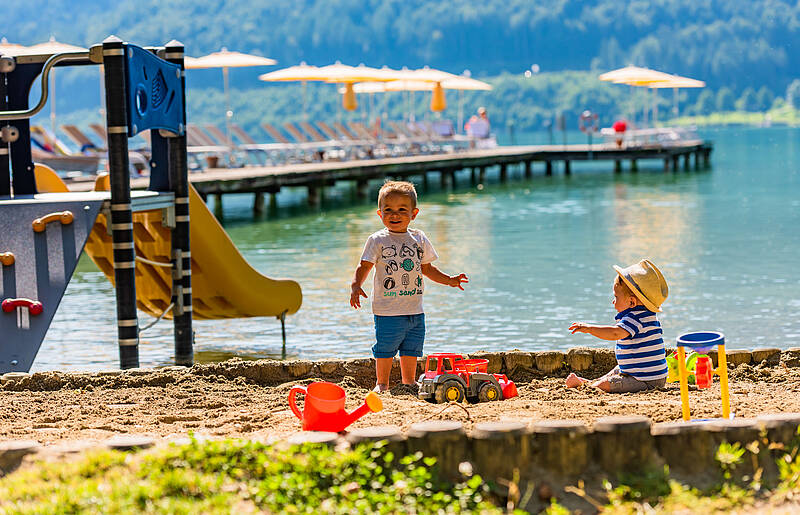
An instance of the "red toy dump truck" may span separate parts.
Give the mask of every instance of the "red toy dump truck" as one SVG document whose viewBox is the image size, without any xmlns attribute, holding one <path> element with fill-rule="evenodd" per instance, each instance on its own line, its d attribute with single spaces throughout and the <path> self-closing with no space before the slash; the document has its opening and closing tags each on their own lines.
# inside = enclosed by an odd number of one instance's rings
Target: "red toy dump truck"
<svg viewBox="0 0 800 515">
<path fill-rule="evenodd" d="M 515 384 L 503 374 L 491 374 L 487 373 L 488 365 L 488 359 L 464 359 L 462 355 L 453 353 L 435 353 L 427 356 L 426 361 L 426 370 L 420 377 L 419 398 L 433 403 L 454 402 L 462 402 L 465 398 L 471 403 L 493 401 L 507 399 L 518 395 Z"/>
</svg>

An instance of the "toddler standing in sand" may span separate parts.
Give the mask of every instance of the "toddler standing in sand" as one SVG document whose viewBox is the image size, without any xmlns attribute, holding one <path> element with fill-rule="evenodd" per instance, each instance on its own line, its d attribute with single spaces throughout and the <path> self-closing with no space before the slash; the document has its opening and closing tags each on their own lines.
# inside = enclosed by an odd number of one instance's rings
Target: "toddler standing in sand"
<svg viewBox="0 0 800 515">
<path fill-rule="evenodd" d="M 422 304 L 424 285 L 422 275 L 436 282 L 463 290 L 462 284 L 469 282 L 465 273 L 453 276 L 446 275 L 431 263 L 438 257 L 431 243 L 421 230 L 408 228 L 409 224 L 418 215 L 417 196 L 413 183 L 402 181 L 391 181 L 384 184 L 379 192 L 377 213 L 385 228 L 372 234 L 368 239 L 351 285 L 350 305 L 356 309 L 361 307 L 360 297 L 367 297 L 361 286 L 371 270 L 375 265 L 372 308 L 374 315 L 376 342 L 372 349 L 376 362 L 376 392 L 387 390 L 394 356 L 399 352 L 402 384 L 415 384 L 417 356 L 421 358 L 425 333 L 425 319 Z"/>
<path fill-rule="evenodd" d="M 667 366 L 661 327 L 656 315 L 668 294 L 668 286 L 661 272 L 651 261 L 645 259 L 626 268 L 614 267 L 618 274 L 613 285 L 613 304 L 617 312 L 615 325 L 593 325 L 580 322 L 574 323 L 568 329 L 573 333 L 587 333 L 604 340 L 616 340 L 615 353 L 618 365 L 607 374 L 590 384 L 609 393 L 627 393 L 663 387 L 667 376 Z M 566 380 L 566 387 L 576 387 L 590 381 L 571 373 Z"/>
</svg>

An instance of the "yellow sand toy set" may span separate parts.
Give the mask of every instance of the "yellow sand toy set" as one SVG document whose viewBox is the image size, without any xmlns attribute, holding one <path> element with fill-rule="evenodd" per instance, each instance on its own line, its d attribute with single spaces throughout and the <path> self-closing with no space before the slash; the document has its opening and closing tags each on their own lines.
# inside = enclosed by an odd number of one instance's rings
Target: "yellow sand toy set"
<svg viewBox="0 0 800 515">
<path fill-rule="evenodd" d="M 139 325 L 137 308 L 155 317 L 172 318 L 174 326 L 176 365 L 193 364 L 193 318 L 210 319 L 273 316 L 285 323 L 285 316 L 297 312 L 303 300 L 299 284 L 291 280 L 276 280 L 263 276 L 248 264 L 188 181 L 183 44 L 173 40 L 162 47 L 139 47 L 112 36 L 86 51 L 0 57 L 0 139 L 0 306 L 0 372 L 28 372 L 84 249 L 115 287 L 120 368 L 139 367 Z M 72 193 L 53 170 L 32 162 L 30 119 L 47 103 L 49 75 L 54 66 L 103 65 L 109 174 L 98 178 L 93 192 Z M 150 183 L 147 191 L 130 191 L 128 139 L 147 129 L 151 140 Z M 30 87 L 41 75 L 41 98 L 33 108 L 28 108 Z"/>
<path fill-rule="evenodd" d="M 677 340 L 677 356 L 668 357 L 669 373 L 667 379 L 668 383 L 678 381 L 680 385 L 682 412 L 683 421 L 691 421 L 688 393 L 688 386 L 691 378 L 694 377 L 694 382 L 699 389 L 710 388 L 714 374 L 720 377 L 722 412 L 722 418 L 730 418 L 730 407 L 727 366 L 724 335 L 718 332 L 707 331 L 682 334 Z M 713 369 L 711 358 L 706 354 L 716 347 L 719 365 Z M 694 351 L 687 359 L 686 351 L 687 347 Z"/>
</svg>

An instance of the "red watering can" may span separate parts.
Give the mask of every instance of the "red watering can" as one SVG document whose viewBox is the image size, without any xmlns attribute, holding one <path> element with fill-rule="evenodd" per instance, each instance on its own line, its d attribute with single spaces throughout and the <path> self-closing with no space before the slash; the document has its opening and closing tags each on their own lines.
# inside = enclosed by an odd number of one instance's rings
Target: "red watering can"
<svg viewBox="0 0 800 515">
<path fill-rule="evenodd" d="M 315 382 L 306 386 L 293 386 L 288 394 L 288 400 L 291 410 L 302 421 L 302 430 L 317 431 L 340 432 L 352 423 L 368 413 L 381 411 L 383 407 L 380 398 L 373 392 L 368 393 L 363 404 L 351 413 L 347 413 L 344 409 L 345 403 L 345 391 L 337 385 L 329 382 Z M 296 407 L 295 397 L 298 392 L 305 395 L 305 408 L 302 412 Z"/>
</svg>

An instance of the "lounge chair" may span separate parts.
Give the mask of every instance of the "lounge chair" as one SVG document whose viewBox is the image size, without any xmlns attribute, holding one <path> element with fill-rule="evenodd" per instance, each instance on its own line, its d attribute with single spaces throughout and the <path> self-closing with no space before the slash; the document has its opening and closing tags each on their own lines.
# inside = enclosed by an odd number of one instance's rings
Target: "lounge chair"
<svg viewBox="0 0 800 515">
<path fill-rule="evenodd" d="M 227 136 L 220 128 L 213 124 L 204 124 L 204 129 L 212 138 L 216 145 L 228 146 L 231 150 L 235 158 L 235 162 L 241 162 L 247 164 L 264 164 L 261 158 L 264 154 L 263 150 L 252 148 L 245 148 L 247 146 L 237 145 L 233 137 L 237 133 L 231 123 L 231 136 L 229 141 Z M 235 126 L 238 130 L 244 132 L 241 127 Z M 248 134 L 247 138 L 252 141 Z"/>
<path fill-rule="evenodd" d="M 334 140 L 337 138 L 327 138 L 318 131 L 309 122 L 303 121 L 298 124 L 304 132 L 310 136 L 313 141 L 320 142 L 324 142 L 328 141 L 332 139 Z"/>
<path fill-rule="evenodd" d="M 406 147 L 406 152 L 412 154 L 427 153 L 429 150 L 429 142 L 427 137 L 421 137 L 411 132 L 411 131 L 403 122 L 387 121 L 387 123 L 395 132 L 397 141 L 403 143 Z"/>
<path fill-rule="evenodd" d="M 31 151 L 33 160 L 51 167 L 57 171 L 65 173 L 67 178 L 73 179 L 88 174 L 96 174 L 101 160 L 100 155 L 87 155 L 74 152 L 45 128 L 40 126 L 30 125 Z"/>
<path fill-rule="evenodd" d="M 311 140 L 290 122 L 286 122 L 284 125 L 285 130 L 294 138 L 297 143 L 307 143 Z"/>
<path fill-rule="evenodd" d="M 250 155 L 257 156 L 260 154 L 263 158 L 259 163 L 265 165 L 273 165 L 286 162 L 291 160 L 295 150 L 294 145 L 283 143 L 258 143 L 250 134 L 237 124 L 232 122 L 230 125 L 232 134 L 239 140 L 238 148 L 248 151 Z"/>
<path fill-rule="evenodd" d="M 322 121 L 317 121 L 316 124 L 319 128 L 328 138 L 328 139 L 336 141 L 341 140 L 341 136 L 331 127 L 326 123 Z"/>
<path fill-rule="evenodd" d="M 497 146 L 496 138 L 490 133 L 490 126 L 488 122 L 481 119 L 470 120 L 466 128 L 467 136 L 471 139 L 470 146 L 477 148 L 492 148 Z"/>
<path fill-rule="evenodd" d="M 80 152 L 83 153 L 87 151 L 100 151 L 105 150 L 105 144 L 98 146 L 82 131 L 76 125 L 65 124 L 60 127 L 63 133 L 67 135 L 74 143 L 80 147 Z"/>
<path fill-rule="evenodd" d="M 265 122 L 260 125 L 276 143 L 287 144 L 285 145 L 292 144 L 279 130 L 272 125 Z"/>
<path fill-rule="evenodd" d="M 144 145 L 133 147 L 132 150 L 146 156 L 150 156 L 150 149 L 151 145 L 150 138 L 150 132 L 146 130 L 139 133 L 137 136 L 143 139 Z M 95 133 L 102 143 L 102 148 L 107 148 L 107 135 L 105 126 L 99 123 L 90 123 L 89 128 Z"/>
</svg>

